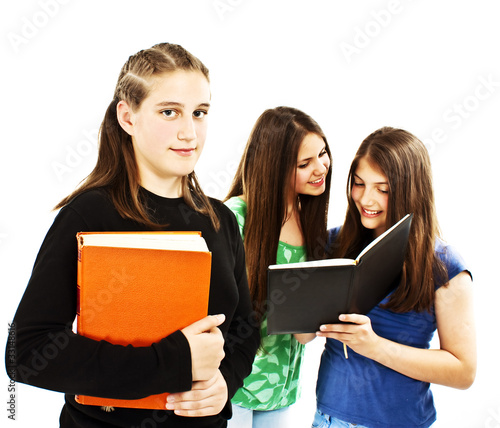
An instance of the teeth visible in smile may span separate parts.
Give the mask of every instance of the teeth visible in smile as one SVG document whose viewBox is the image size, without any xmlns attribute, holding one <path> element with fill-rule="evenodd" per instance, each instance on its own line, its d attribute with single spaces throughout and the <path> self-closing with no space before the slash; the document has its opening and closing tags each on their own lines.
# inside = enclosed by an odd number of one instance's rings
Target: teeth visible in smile
<svg viewBox="0 0 500 428">
<path fill-rule="evenodd" d="M 315 181 L 310 182 L 313 184 L 316 184 L 322 181 L 323 179 L 323 177 L 321 177 L 321 178 Z"/>
<path fill-rule="evenodd" d="M 378 211 L 372 211 L 365 209 L 364 210 L 365 212 L 370 215 L 374 215 L 380 212 Z"/>
</svg>

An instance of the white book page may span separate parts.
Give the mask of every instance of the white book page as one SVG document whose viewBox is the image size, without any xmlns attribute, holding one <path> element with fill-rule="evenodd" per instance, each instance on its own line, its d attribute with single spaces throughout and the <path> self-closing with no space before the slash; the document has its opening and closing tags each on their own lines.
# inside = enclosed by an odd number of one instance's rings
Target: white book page
<svg viewBox="0 0 500 428">
<path fill-rule="evenodd" d="M 337 258 L 335 259 L 328 259 L 312 261 L 293 263 L 286 264 L 270 265 L 268 269 L 275 270 L 293 268 L 299 269 L 302 268 L 329 267 L 327 266 L 347 266 L 356 264 L 356 260 L 350 259 Z"/>
<path fill-rule="evenodd" d="M 190 235 L 174 234 L 170 235 L 166 234 L 139 234 L 117 233 L 107 234 L 86 234 L 80 236 L 80 241 L 83 246 L 96 246 L 107 247 L 130 248 L 159 249 L 167 250 L 190 251 L 209 251 L 204 239 L 200 236 L 194 234 Z"/>
<path fill-rule="evenodd" d="M 399 226 L 399 224 L 403 222 L 406 218 L 410 216 L 410 214 L 407 214 L 399 221 L 374 240 L 366 247 L 363 249 L 356 259 L 357 262 L 359 262 L 360 258 L 372 248 L 386 236 Z"/>
</svg>

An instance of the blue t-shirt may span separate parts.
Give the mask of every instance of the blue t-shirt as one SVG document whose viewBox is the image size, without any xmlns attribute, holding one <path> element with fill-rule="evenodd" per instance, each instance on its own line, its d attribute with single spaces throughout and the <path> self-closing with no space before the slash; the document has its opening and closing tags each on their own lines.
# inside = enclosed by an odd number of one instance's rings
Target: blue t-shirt
<svg viewBox="0 0 500 428">
<path fill-rule="evenodd" d="M 429 383 L 412 379 L 355 352 L 351 349 L 347 360 L 344 355 L 342 342 L 332 339 L 327 339 L 321 360 L 317 384 L 317 408 L 324 413 L 347 422 L 375 428 L 392 428 L 429 427 L 437 418 Z M 380 336 L 399 343 L 414 347 L 428 349 L 436 328 L 436 319 L 434 311 L 398 313 L 383 308 L 379 305 L 366 315 L 370 318 L 374 332 Z M 450 280 L 458 274 L 467 269 L 462 258 L 452 247 L 437 239 L 436 246 L 436 253 L 446 266 Z M 330 237 L 335 239 L 340 228 L 336 228 L 330 231 Z M 380 303 L 387 303 L 389 296 Z"/>
</svg>

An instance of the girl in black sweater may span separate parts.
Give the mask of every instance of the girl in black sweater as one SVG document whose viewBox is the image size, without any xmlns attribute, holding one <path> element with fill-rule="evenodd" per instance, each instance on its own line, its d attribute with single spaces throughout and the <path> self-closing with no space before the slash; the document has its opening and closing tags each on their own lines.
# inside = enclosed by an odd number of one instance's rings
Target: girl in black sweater
<svg viewBox="0 0 500 428">
<path fill-rule="evenodd" d="M 100 128 L 98 161 L 93 171 L 80 187 L 57 205 L 60 210 L 39 251 L 29 283 L 14 318 L 15 341 L 9 341 L 6 354 L 7 371 L 12 380 L 66 393 L 60 420 L 60 427 L 224 427 L 231 416 L 230 399 L 249 373 L 259 342 L 258 325 L 254 322 L 248 290 L 243 247 L 235 217 L 223 204 L 204 195 L 193 171 L 205 142 L 210 96 L 208 70 L 198 59 L 179 46 L 163 43 L 131 56 L 121 70 L 114 96 Z M 89 339 L 73 333 L 72 326 L 76 314 L 77 252 L 75 233 L 82 231 L 140 231 L 145 230 L 201 231 L 212 254 L 212 269 L 208 316 L 148 347 L 126 347 Z M 77 394 L 126 399 L 134 399 L 164 392 L 170 392 L 164 411 L 118 408 L 108 413 L 99 407 L 78 404 L 73 397 Z"/>
</svg>

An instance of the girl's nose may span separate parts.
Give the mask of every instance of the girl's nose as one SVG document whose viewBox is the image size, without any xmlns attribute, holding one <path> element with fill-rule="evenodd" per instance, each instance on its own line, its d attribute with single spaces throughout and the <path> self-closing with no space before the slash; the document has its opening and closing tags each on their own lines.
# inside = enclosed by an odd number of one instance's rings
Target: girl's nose
<svg viewBox="0 0 500 428">
<path fill-rule="evenodd" d="M 321 175 L 327 172 L 329 167 L 323 162 L 319 159 L 317 159 L 315 163 L 314 173 L 317 175 Z"/>
<path fill-rule="evenodd" d="M 196 132 L 193 119 L 191 118 L 185 118 L 187 119 L 183 120 L 180 128 L 178 132 L 178 139 L 180 140 L 189 141 L 187 142 L 194 140 L 196 137 Z"/>
<path fill-rule="evenodd" d="M 360 203 L 365 206 L 370 206 L 373 202 L 373 193 L 371 189 L 365 188 L 360 198 L 359 199 Z"/>
</svg>

